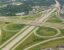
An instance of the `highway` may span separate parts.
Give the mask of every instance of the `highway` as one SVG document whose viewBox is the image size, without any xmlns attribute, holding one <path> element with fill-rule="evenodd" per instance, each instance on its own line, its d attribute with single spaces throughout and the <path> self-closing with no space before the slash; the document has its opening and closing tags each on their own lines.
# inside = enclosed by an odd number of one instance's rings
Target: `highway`
<svg viewBox="0 0 64 50">
<path fill-rule="evenodd" d="M 12 47 L 22 39 L 30 32 L 35 28 L 37 27 L 35 26 L 30 26 L 29 28 L 22 33 L 20 33 L 22 34 L 18 36 L 13 40 L 2 48 L 2 50 L 10 50 L 11 48 Z M 54 9 L 45 15 L 43 16 L 42 14 L 42 18 L 40 18 L 37 22 L 36 20 L 36 24 L 38 22 L 39 23 L 43 22 L 43 24 L 45 20 L 46 22 L 46 20 L 49 16 L 49 14 L 50 16 L 52 12 L 53 13 L 56 9 L 55 7 Z"/>
<path fill-rule="evenodd" d="M 42 17 L 37 23 L 35 22 L 31 24 L 36 25 L 37 25 L 43 22 L 47 22 L 46 21 L 46 19 L 50 18 L 48 17 L 51 13 L 55 11 L 56 9 L 54 9 L 48 14 L 44 16 L 48 16 L 46 17 Z M 44 41 L 43 41 L 40 43 L 34 44 L 34 45 L 24 49 L 25 50 L 27 50 L 35 46 L 46 42 L 57 39 L 64 38 L 64 35 L 63 37 L 59 37 L 51 39 Z M 60 8 L 60 5 L 58 1 L 56 0 L 55 0 L 56 2 L 56 6 L 55 4 L 56 8 Z M 60 11 L 60 9 L 57 9 L 59 11 L 58 14 Z M 43 19 L 42 20 L 42 18 L 43 18 Z M 43 20 L 44 20 L 45 21 L 43 21 Z"/>
<path fill-rule="evenodd" d="M 56 4 L 55 6 L 57 9 L 57 17 L 64 22 L 64 20 L 62 16 L 60 15 L 62 10 L 61 9 L 62 6 L 61 5 L 59 1 L 57 0 L 55 0 Z"/>
<path fill-rule="evenodd" d="M 2 50 L 9 50 L 16 44 L 21 40 L 27 35 L 30 33 L 28 32 L 31 32 L 34 28 L 35 30 L 36 26 L 29 26 L 29 28 L 28 28 L 18 36 L 6 45 L 3 47 L 2 46 Z M 51 14 L 52 13 L 58 9 L 56 8 L 54 8 L 54 9 L 43 16 L 42 14 L 41 18 L 37 21 L 37 20 L 32 24 L 39 24 L 43 22 L 44 23 L 45 23 Z"/>
<path fill-rule="evenodd" d="M 24 38 L 22 37 L 24 37 L 36 27 L 34 26 L 29 27 L 27 30 L 26 30 L 20 35 L 17 37 L 4 47 L 3 46 L 2 50 L 10 50 L 11 46 L 12 47 L 22 39 Z"/>
<path fill-rule="evenodd" d="M 26 26 L 26 27 L 22 29 L 17 33 L 4 43 L 1 45 L 0 44 L 0 48 L 1 48 L 12 40 L 22 32 L 28 28 L 30 26 Z"/>
<path fill-rule="evenodd" d="M 58 37 L 49 39 L 41 42 L 35 44 L 24 49 L 24 50 L 28 50 L 32 48 L 41 44 L 43 44 L 50 41 L 58 39 L 64 38 L 64 36 L 60 37 Z M 59 4 L 58 0 L 55 0 L 56 4 L 57 5 L 55 5 L 58 11 L 58 16 L 61 20 L 60 13 L 60 2 Z"/>
</svg>

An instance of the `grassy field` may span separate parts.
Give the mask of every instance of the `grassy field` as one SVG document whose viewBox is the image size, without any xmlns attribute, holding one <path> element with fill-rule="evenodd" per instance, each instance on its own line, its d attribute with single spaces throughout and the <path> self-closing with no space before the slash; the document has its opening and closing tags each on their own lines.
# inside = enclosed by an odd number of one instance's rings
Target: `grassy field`
<svg viewBox="0 0 64 50">
<path fill-rule="evenodd" d="M 0 35 L 0 45 L 2 42 L 1 43 L 2 40 L 2 32 L 1 34 L 2 30 L 1 29 L 4 24 L 5 26 L 5 23 L 0 21 L 0 32 L 1 30 Z"/>
<path fill-rule="evenodd" d="M 64 36 L 64 29 L 60 29 L 61 31 L 61 36 Z"/>
<path fill-rule="evenodd" d="M 42 44 L 30 49 L 28 50 L 39 50 L 37 49 L 41 50 L 43 48 L 54 48 L 58 46 L 59 45 L 64 44 L 64 38 L 60 39 L 57 39 L 53 41 L 50 41 L 46 43 Z"/>
<path fill-rule="evenodd" d="M 9 31 L 2 29 L 2 36 L 1 34 L 2 40 L 1 38 L 0 44 L 2 44 L 11 37 L 17 33 L 17 32 L 21 30 L 20 29 L 24 28 L 26 26 L 22 24 L 11 24 L 13 25 L 8 25 L 6 28 L 6 29 L 11 30 L 13 30 L 12 33 L 11 31 Z M 19 30 L 17 31 L 15 31 L 14 30 L 15 30 Z"/>
<path fill-rule="evenodd" d="M 38 42 L 45 40 L 46 39 L 36 37 L 33 32 L 32 32 L 30 36 L 22 43 L 17 47 L 16 46 L 15 50 L 23 50 L 23 49 L 32 45 Z M 20 42 L 21 42 L 21 41 L 20 40 Z"/>
<path fill-rule="evenodd" d="M 47 22 L 56 23 L 61 23 L 62 21 L 54 14 L 55 15 L 51 15 L 51 16 L 47 21 Z"/>
<path fill-rule="evenodd" d="M 56 34 L 57 32 L 55 29 L 46 27 L 41 27 L 35 32 L 38 34 L 42 36 L 52 36 Z"/>
<path fill-rule="evenodd" d="M 22 43 L 18 47 L 15 48 L 15 50 L 21 50 L 22 49 L 23 50 L 24 48 L 28 47 L 36 43 L 40 42 L 40 41 L 43 41 L 46 40 L 46 38 L 40 38 L 34 35 L 34 32 L 31 33 L 31 35 Z M 45 28 L 44 27 L 39 29 L 40 30 L 42 31 L 44 28 L 45 30 L 51 31 L 51 28 L 50 29 L 45 27 Z M 56 30 L 52 29 L 53 30 L 53 33 L 55 31 L 56 32 Z M 56 33 L 54 33 L 55 35 Z M 48 29 L 49 29 L 49 30 Z M 48 38 L 47 39 L 48 39 Z M 21 42 L 21 41 L 20 42 Z"/>
<path fill-rule="evenodd" d="M 42 14 L 43 13 L 38 13 L 36 14 L 30 14 L 25 17 L 22 17 L 22 19 L 29 20 L 35 20 L 36 18 L 41 16 Z"/>
<path fill-rule="evenodd" d="M 24 27 L 26 25 L 22 24 L 10 24 L 5 27 L 7 30 L 18 30 Z"/>
<path fill-rule="evenodd" d="M 59 39 L 53 40 L 48 42 L 34 47 L 28 50 L 41 50 L 43 48 L 54 48 L 58 46 L 59 45 L 60 45 L 64 44 L 64 38 Z M 64 29 L 60 29 L 61 33 L 60 36 L 64 36 Z"/>
<path fill-rule="evenodd" d="M 34 32 L 32 32 L 30 36 L 22 43 L 17 47 L 16 46 L 15 50 L 23 50 L 23 49 L 28 47 L 34 44 L 45 40 L 48 40 L 44 38 L 40 38 L 34 35 Z M 52 47 L 53 48 L 57 46 L 58 45 L 64 44 L 64 38 L 61 39 L 53 40 L 46 43 L 42 44 L 28 50 L 42 50 L 40 49 L 45 48 Z M 56 32 L 56 30 L 50 28 L 44 27 L 42 29 L 42 27 L 36 32 L 43 31 L 43 29 L 47 31 L 51 31 L 55 32 L 54 31 Z M 59 36 L 63 36 L 64 34 L 64 29 L 61 29 L 63 30 L 59 30 L 61 31 L 61 35 Z M 47 32 L 47 33 L 48 33 L 49 32 Z M 54 34 L 55 34 L 56 33 L 54 33 Z M 46 35 L 47 35 L 47 34 L 46 33 Z M 51 35 L 52 35 L 52 34 L 51 33 Z M 21 41 L 20 40 L 20 42 L 21 42 Z"/>
</svg>

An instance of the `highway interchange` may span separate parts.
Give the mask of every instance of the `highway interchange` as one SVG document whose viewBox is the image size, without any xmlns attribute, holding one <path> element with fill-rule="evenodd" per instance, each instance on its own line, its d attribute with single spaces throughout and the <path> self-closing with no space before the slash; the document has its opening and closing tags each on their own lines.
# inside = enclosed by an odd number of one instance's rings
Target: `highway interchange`
<svg viewBox="0 0 64 50">
<path fill-rule="evenodd" d="M 38 25 L 42 23 L 42 25 L 50 18 L 50 15 L 58 9 L 58 15 L 60 10 L 60 5 L 59 2 L 57 0 L 55 0 L 56 2 L 55 8 L 51 9 L 51 11 L 47 11 L 47 13 L 43 15 L 42 13 L 41 17 L 36 20 L 35 21 L 31 22 L 31 26 L 27 26 L 21 31 L 21 30 L 18 33 L 12 37 L 7 41 L 0 46 L 0 48 L 2 48 L 2 50 L 10 50 L 13 46 L 16 45 L 17 43 L 19 43 L 20 40 L 22 40 L 23 43 L 23 39 L 25 36 L 26 38 L 30 35 L 29 32 L 30 32 L 36 28 L 37 28 Z M 56 38 L 49 39 L 50 40 L 43 41 L 39 43 L 37 43 L 29 47 L 24 49 L 24 50 L 27 50 L 33 47 L 43 43 L 45 43 L 52 40 L 55 40 L 56 39 L 64 38 L 64 36 L 63 37 L 56 37 Z M 21 34 L 17 36 L 17 34 Z M 12 50 L 14 50 L 13 48 Z M 37 22 L 37 21 L 39 21 Z M 22 31 L 24 31 L 22 32 Z M 24 40 L 26 40 L 24 39 Z M 17 37 L 16 36 L 17 36 Z M 26 36 L 27 36 L 27 37 Z M 16 38 L 15 38 L 16 37 Z M 14 38 L 14 39 L 13 39 Z M 13 40 L 12 39 L 13 39 Z"/>
</svg>

